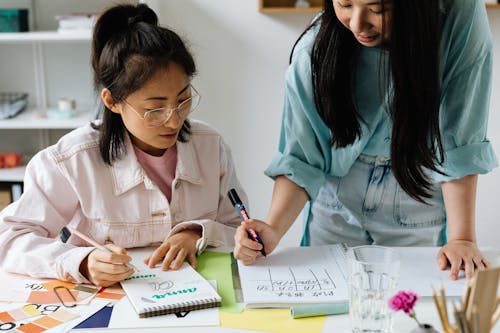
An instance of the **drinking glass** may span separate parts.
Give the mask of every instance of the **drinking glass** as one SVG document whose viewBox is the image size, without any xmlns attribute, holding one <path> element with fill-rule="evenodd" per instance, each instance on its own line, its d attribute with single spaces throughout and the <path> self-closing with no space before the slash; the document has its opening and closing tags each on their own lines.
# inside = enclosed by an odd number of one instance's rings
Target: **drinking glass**
<svg viewBox="0 0 500 333">
<path fill-rule="evenodd" d="M 389 299 L 395 294 L 399 278 L 400 259 L 398 253 L 393 249 L 387 247 L 367 245 L 363 246 L 354 247 L 349 250 L 349 264 L 350 268 L 349 281 L 350 314 L 352 330 L 353 333 L 359 333 L 363 332 L 368 333 L 388 333 L 392 332 L 392 312 L 388 304 Z"/>
</svg>

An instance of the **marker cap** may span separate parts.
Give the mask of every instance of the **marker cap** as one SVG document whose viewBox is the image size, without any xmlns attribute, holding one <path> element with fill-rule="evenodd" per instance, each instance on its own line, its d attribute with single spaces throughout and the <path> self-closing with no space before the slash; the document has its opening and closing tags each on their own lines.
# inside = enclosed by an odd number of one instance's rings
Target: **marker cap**
<svg viewBox="0 0 500 333">
<path fill-rule="evenodd" d="M 233 206 L 237 204 L 241 204 L 242 203 L 241 200 L 238 195 L 235 189 L 230 189 L 228 193 L 228 196 L 230 200 L 233 205 Z"/>
</svg>

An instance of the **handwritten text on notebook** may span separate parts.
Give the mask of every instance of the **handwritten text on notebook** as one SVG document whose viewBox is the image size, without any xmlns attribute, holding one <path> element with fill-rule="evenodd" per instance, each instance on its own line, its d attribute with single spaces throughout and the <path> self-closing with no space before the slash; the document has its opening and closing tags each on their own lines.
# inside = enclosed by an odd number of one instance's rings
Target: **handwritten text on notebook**
<svg viewBox="0 0 500 333">
<path fill-rule="evenodd" d="M 267 270 L 262 271 L 262 275 L 254 279 L 256 292 L 262 293 L 270 293 L 278 297 L 303 297 L 307 296 L 318 297 L 330 295 L 334 295 L 336 288 L 336 284 L 327 268 L 323 267 L 309 267 L 305 268 L 295 267 L 278 267 L 274 268 L 267 268 Z"/>
</svg>

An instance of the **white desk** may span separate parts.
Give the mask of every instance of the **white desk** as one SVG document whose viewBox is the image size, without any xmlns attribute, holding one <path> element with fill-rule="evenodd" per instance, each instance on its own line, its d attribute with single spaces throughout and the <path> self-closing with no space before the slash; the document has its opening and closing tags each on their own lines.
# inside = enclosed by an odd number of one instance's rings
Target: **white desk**
<svg viewBox="0 0 500 333">
<path fill-rule="evenodd" d="M 129 332 L 154 333 L 247 333 L 256 331 L 252 331 L 215 327 L 169 327 L 171 328 L 125 329 L 99 329 L 100 331 L 108 333 L 127 333 Z M 443 332 L 438 315 L 433 302 L 431 298 L 423 298 L 418 301 L 415 309 L 418 319 L 423 323 L 427 323 L 433 325 L 438 331 Z M 322 333 L 349 333 L 351 330 L 349 315 L 337 315 L 327 317 Z M 416 322 L 401 311 L 394 314 L 394 333 L 407 333 L 416 327 Z M 490 261 L 493 266 L 500 266 L 500 250 L 484 249 L 483 253 Z M 70 331 L 73 333 L 96 333 L 97 329 L 81 329 Z M 500 333 L 500 321 L 491 332 L 492 333 Z M 451 318 L 451 322 L 455 321 Z"/>
<path fill-rule="evenodd" d="M 126 329 L 86 329 L 72 330 L 71 333 L 94 333 L 99 331 L 109 333 L 129 333 L 127 332 L 155 333 L 244 333 L 255 332 L 253 331 L 241 330 L 218 327 L 172 327 L 168 328 Z M 431 299 L 420 299 L 415 308 L 417 316 L 422 323 L 428 323 L 433 325 L 438 331 L 442 332 L 442 328 L 434 305 Z M 339 315 L 337 316 L 328 316 L 322 333 L 348 333 L 351 329 L 349 315 Z M 402 312 L 395 313 L 394 333 L 407 333 L 417 326 L 415 321 L 402 313 Z M 500 333 L 500 323 L 498 323 L 490 333 Z"/>
</svg>

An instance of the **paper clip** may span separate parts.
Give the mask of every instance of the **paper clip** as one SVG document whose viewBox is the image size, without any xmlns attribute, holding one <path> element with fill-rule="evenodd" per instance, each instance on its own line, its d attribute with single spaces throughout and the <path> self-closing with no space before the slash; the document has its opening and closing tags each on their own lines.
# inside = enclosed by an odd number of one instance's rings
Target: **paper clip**
<svg viewBox="0 0 500 333">
<path fill-rule="evenodd" d="M 65 286 L 57 286 L 53 288 L 53 292 L 55 293 L 61 304 L 65 307 L 70 308 L 78 306 L 76 305 L 77 301 L 74 296 L 69 289 Z M 73 301 L 73 304 L 66 304 L 61 296 L 57 291 L 57 289 L 62 289 L 67 291 Z"/>
</svg>

